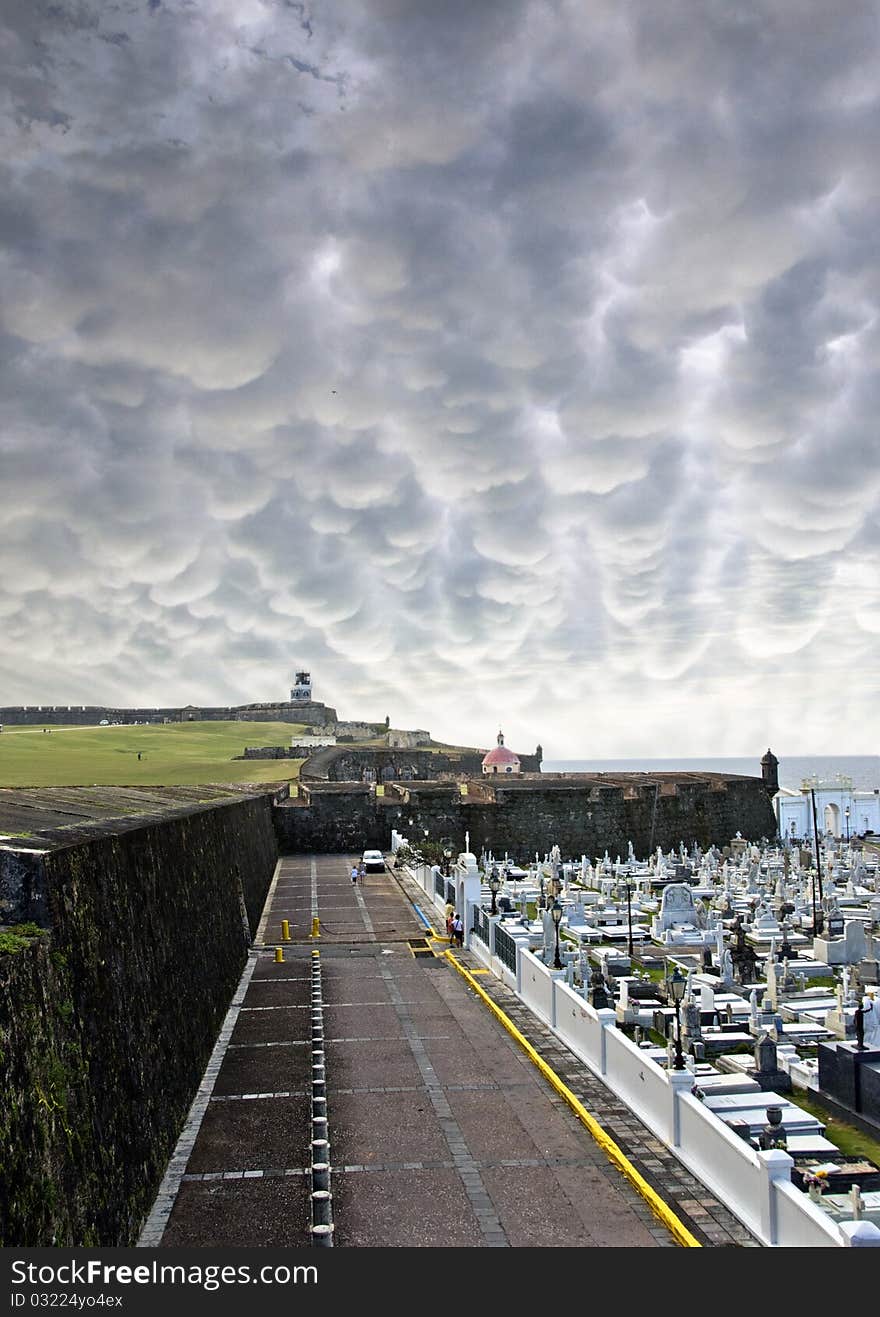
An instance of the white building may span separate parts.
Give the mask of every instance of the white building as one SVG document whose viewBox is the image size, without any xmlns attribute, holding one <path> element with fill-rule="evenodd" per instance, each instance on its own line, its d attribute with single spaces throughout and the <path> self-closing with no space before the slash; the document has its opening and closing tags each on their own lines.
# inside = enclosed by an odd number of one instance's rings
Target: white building
<svg viewBox="0 0 880 1317">
<path fill-rule="evenodd" d="M 852 779 L 840 775 L 833 780 L 805 779 L 799 791 L 781 787 L 773 799 L 780 836 L 805 839 L 814 837 L 812 792 L 815 797 L 816 819 L 820 836 L 830 834 L 840 839 L 873 833 L 880 834 L 880 787 L 871 791 L 853 790 Z"/>
</svg>

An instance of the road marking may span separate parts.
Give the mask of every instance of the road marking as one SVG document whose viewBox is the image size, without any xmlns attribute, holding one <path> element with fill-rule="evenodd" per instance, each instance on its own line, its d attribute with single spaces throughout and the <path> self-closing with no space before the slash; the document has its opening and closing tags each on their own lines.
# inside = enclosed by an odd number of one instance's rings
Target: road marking
<svg viewBox="0 0 880 1317">
<path fill-rule="evenodd" d="M 679 1218 L 639 1173 L 617 1144 L 589 1112 L 503 1011 L 482 988 L 470 971 L 448 950 L 444 955 L 483 1001 L 588 1130 L 612 1162 L 630 1181 L 646 1201 L 655 1215 L 667 1228 L 679 1244 L 685 1247 L 703 1247 Z"/>
</svg>

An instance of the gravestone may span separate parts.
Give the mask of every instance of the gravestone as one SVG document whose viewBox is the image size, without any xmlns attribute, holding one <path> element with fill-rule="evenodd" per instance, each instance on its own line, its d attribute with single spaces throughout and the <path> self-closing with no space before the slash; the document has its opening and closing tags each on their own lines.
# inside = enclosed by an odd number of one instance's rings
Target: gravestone
<svg viewBox="0 0 880 1317">
<path fill-rule="evenodd" d="M 660 911 L 657 917 L 657 928 L 662 933 L 684 923 L 696 926 L 697 921 L 693 895 L 690 888 L 686 884 L 672 883 L 663 888 Z"/>
<path fill-rule="evenodd" d="M 763 1091 L 774 1092 L 789 1092 L 793 1088 L 789 1074 L 779 1068 L 776 1040 L 767 1033 L 763 1033 L 758 1039 L 754 1048 L 755 1068 L 752 1075 Z"/>
<path fill-rule="evenodd" d="M 863 923 L 859 920 L 850 920 L 845 923 L 844 936 L 846 955 L 846 963 L 853 965 L 867 957 L 868 951 L 867 941 Z"/>
</svg>

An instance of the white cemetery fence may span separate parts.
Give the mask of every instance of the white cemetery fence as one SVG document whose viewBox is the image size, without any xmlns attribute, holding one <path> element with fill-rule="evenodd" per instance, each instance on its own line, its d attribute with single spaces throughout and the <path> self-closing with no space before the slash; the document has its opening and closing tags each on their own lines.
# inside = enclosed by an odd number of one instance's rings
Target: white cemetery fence
<svg viewBox="0 0 880 1317">
<path fill-rule="evenodd" d="M 618 1027 L 614 1010 L 597 1010 L 565 981 L 564 971 L 549 969 L 529 947 L 529 934 L 521 924 L 482 912 L 475 920 L 475 907 L 481 905 L 472 874 L 468 885 L 473 894 L 462 913 L 468 949 L 501 980 L 514 990 L 526 1006 L 555 1033 L 732 1212 L 764 1245 L 780 1247 L 825 1247 L 880 1246 L 880 1229 L 866 1221 L 836 1222 L 790 1181 L 792 1158 L 780 1149 L 757 1151 L 740 1137 L 718 1116 L 691 1093 L 695 1078 L 689 1070 L 676 1071 L 659 1066 Z M 407 870 L 436 909 L 442 911 L 444 900 L 435 890 L 434 876 L 427 866 Z M 455 865 L 452 882 L 461 893 L 464 869 Z"/>
</svg>

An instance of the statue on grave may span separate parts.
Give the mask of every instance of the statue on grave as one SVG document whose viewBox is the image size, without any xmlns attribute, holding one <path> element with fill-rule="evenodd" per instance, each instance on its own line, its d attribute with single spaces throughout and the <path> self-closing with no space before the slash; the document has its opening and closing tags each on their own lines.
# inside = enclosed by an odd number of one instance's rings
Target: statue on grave
<svg viewBox="0 0 880 1317">
<path fill-rule="evenodd" d="M 721 965 L 720 963 L 722 982 L 725 986 L 732 985 L 734 973 L 732 956 L 729 948 L 725 947 L 721 956 Z"/>
<path fill-rule="evenodd" d="M 866 995 L 861 997 L 861 1005 L 863 1025 L 863 1042 L 865 1047 L 871 1050 L 880 1049 L 880 1002 L 876 997 L 872 998 Z"/>
<path fill-rule="evenodd" d="M 823 898 L 822 902 L 822 906 L 828 918 L 840 918 L 841 914 L 839 906 L 837 894 L 834 892 L 828 897 Z"/>
<path fill-rule="evenodd" d="M 589 999 L 594 1008 L 599 1009 L 607 1008 L 609 1004 L 609 999 L 604 977 L 598 965 L 592 971 L 590 982 Z"/>
</svg>

